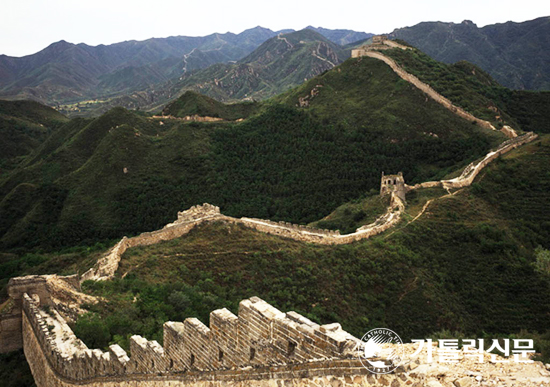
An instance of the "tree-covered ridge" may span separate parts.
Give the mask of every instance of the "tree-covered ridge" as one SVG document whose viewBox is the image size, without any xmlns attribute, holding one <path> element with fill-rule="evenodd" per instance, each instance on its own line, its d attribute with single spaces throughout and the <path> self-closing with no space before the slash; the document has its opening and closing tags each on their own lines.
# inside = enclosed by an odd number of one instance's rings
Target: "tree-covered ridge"
<svg viewBox="0 0 550 387">
<path fill-rule="evenodd" d="M 417 49 L 411 50 L 392 49 L 384 52 L 388 56 L 392 58 L 408 72 L 414 75 L 459 106 L 479 118 L 492 122 L 495 127 L 500 128 L 505 124 L 524 131 L 549 132 L 550 124 L 546 113 L 550 105 L 550 91 L 535 92 L 511 90 L 500 85 L 487 73 L 478 67 L 465 61 L 458 62 L 451 65 L 436 61 Z"/>
<path fill-rule="evenodd" d="M 0 100 L 0 175 L 2 175 L 16 166 L 24 157 L 28 155 L 34 150 L 58 127 L 69 120 L 53 109 L 32 101 L 4 101 Z"/>
<path fill-rule="evenodd" d="M 381 172 L 403 171 L 408 182 L 415 183 L 439 178 L 485 154 L 489 148 L 502 141 L 501 135 L 482 130 L 455 116 L 393 73 L 391 69 L 379 61 L 370 59 L 351 60 L 304 85 L 262 106 L 255 115 L 240 123 L 186 123 L 176 120 L 155 120 L 118 108 L 94 120 L 74 120 L 55 132 L 27 162 L 0 182 L 0 209 L 3 214 L 1 243 L 6 247 L 69 246 L 80 241 L 94 242 L 155 229 L 171 221 L 177 211 L 206 201 L 220 206 L 226 214 L 307 223 L 320 219 L 342 204 L 378 187 Z M 181 97 L 188 107 L 214 109 L 219 115 L 239 113 L 234 109 L 253 105 L 224 106 L 193 94 Z M 296 108 L 298 100 L 312 84 L 318 85 L 318 93 L 307 108 Z"/>
<path fill-rule="evenodd" d="M 210 117 L 221 118 L 225 120 L 237 120 L 247 118 L 256 112 L 260 109 L 260 104 L 253 102 L 247 102 L 231 104 L 224 104 L 207 96 L 191 91 L 186 91 L 177 99 L 166 106 L 162 111 L 162 115 L 165 115 L 180 118 L 197 115 L 203 117 Z"/>
<path fill-rule="evenodd" d="M 350 52 L 333 43 L 313 30 L 307 29 L 300 31 L 276 36 L 266 41 L 250 54 L 233 64 L 222 64 L 214 66 L 186 75 L 174 84 L 170 86 L 173 94 L 178 94 L 185 90 L 193 90 L 225 102 L 245 100 L 263 100 L 295 87 L 325 71 L 329 70 L 349 57 Z"/>
</svg>

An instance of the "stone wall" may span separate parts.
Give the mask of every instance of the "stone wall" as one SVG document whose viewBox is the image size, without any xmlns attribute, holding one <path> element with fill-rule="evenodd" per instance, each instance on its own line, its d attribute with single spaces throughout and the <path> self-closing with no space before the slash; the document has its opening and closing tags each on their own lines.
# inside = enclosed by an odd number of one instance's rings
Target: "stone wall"
<svg viewBox="0 0 550 387">
<path fill-rule="evenodd" d="M 43 304 L 50 304 L 50 299 L 45 277 L 39 276 L 28 276 L 9 279 L 8 284 L 8 293 L 10 297 L 0 313 L 0 353 L 4 353 L 16 350 L 22 348 L 23 343 L 21 334 L 23 294 L 27 293 L 40 295 L 40 299 Z"/>
<path fill-rule="evenodd" d="M 95 298 L 80 292 L 80 281 L 77 275 L 66 276 L 48 275 L 32 275 L 23 277 L 11 278 L 8 283 L 8 293 L 10 297 L 0 312 L 0 353 L 8 352 L 22 348 L 22 317 L 23 299 L 26 294 L 39 300 L 40 305 L 46 305 L 52 308 L 57 308 L 64 316 L 72 322 L 80 312 L 79 305 L 85 303 L 92 304 L 97 302 Z"/>
<path fill-rule="evenodd" d="M 117 345 L 112 345 L 107 352 L 96 349 L 89 349 L 75 336 L 69 327 L 55 311 L 48 314 L 39 307 L 39 300 L 24 294 L 22 321 L 24 350 L 37 386 L 66 386 L 79 385 L 108 386 L 123 383 L 134 386 L 164 385 L 168 386 L 194 384 L 201 381 L 223 381 L 256 380 L 260 383 L 275 379 L 298 379 L 328 376 L 366 376 L 370 374 L 354 357 L 360 341 L 341 329 L 339 324 L 319 325 L 294 312 L 283 313 L 257 297 L 241 301 L 237 317 L 224 308 L 211 313 L 209 328 L 193 317 L 181 322 L 168 322 L 164 324 L 164 346 L 139 336 L 131 337 L 130 356 Z"/>
<path fill-rule="evenodd" d="M 229 223 L 238 224 L 263 232 L 305 242 L 324 244 L 343 244 L 367 238 L 384 231 L 399 221 L 400 209 L 399 214 L 395 213 L 395 208 L 401 208 L 393 201 L 386 213 L 373 223 L 362 227 L 352 234 L 340 235 L 340 231 L 324 230 L 301 225 L 297 225 L 286 222 L 275 222 L 267 220 L 248 218 L 235 218 L 226 216 L 220 213 L 220 208 L 206 203 L 178 213 L 178 219 L 174 222 L 167 225 L 162 229 L 152 232 L 143 233 L 138 236 L 130 238 L 125 237 L 118 243 L 90 269 L 81 276 L 81 282 L 88 280 L 106 280 L 112 278 L 118 268 L 121 257 L 128 248 L 153 244 L 163 241 L 177 238 L 187 233 L 195 227 L 205 222 L 222 221 Z"/>
<path fill-rule="evenodd" d="M 460 176 L 454 179 L 437 181 L 426 182 L 412 186 L 406 186 L 407 191 L 423 188 L 441 187 L 445 189 L 454 189 L 466 187 L 471 185 L 476 177 L 490 162 L 503 155 L 520 146 L 535 140 L 539 136 L 532 132 L 529 132 L 521 136 L 515 137 L 504 142 L 494 151 L 489 152 L 481 161 L 476 164 L 472 163 L 466 167 Z"/>
<path fill-rule="evenodd" d="M 351 57 L 356 58 L 366 56 L 368 51 L 379 50 L 386 50 L 394 48 L 399 48 L 405 50 L 412 49 L 412 47 L 405 46 L 398 43 L 394 41 L 390 40 L 385 36 L 374 36 L 372 40 L 372 44 L 365 45 L 351 51 Z"/>
<path fill-rule="evenodd" d="M 479 126 L 487 129 L 496 130 L 490 122 L 483 120 L 477 118 L 463 109 L 455 105 L 448 99 L 437 92 L 430 86 L 422 82 L 415 76 L 407 72 L 403 69 L 392 59 L 377 51 L 366 51 L 364 55 L 370 57 L 381 60 L 388 64 L 396 74 L 422 91 L 434 100 L 442 105 L 446 108 L 462 118 L 476 123 Z"/>
<path fill-rule="evenodd" d="M 169 120 L 177 120 L 189 122 L 191 121 L 198 122 L 215 122 L 224 121 L 224 119 L 218 117 L 191 115 L 183 117 L 177 117 L 169 115 L 161 115 L 159 116 L 154 116 L 150 118 L 152 119 Z"/>
<path fill-rule="evenodd" d="M 401 201 L 405 202 L 405 197 L 406 193 L 405 184 L 404 178 L 402 172 L 400 172 L 396 175 L 384 175 L 384 172 L 382 172 L 381 182 L 380 189 L 380 196 L 384 196 L 393 192 L 401 199 Z"/>
<path fill-rule="evenodd" d="M 344 244 L 366 239 L 385 231 L 398 223 L 404 210 L 405 198 L 405 193 L 413 189 L 436 187 L 442 187 L 447 189 L 464 187 L 470 185 L 481 170 L 494 159 L 511 150 L 535 139 L 537 135 L 532 133 L 528 133 L 521 136 L 510 139 L 502 143 L 496 151 L 488 153 L 482 161 L 476 165 L 471 164 L 465 169 L 460 177 L 456 179 L 423 183 L 412 186 L 406 185 L 403 179 L 403 188 L 401 184 L 402 176 L 392 174 L 392 178 L 399 179 L 400 185 L 396 185 L 397 189 L 392 189 L 392 199 L 386 213 L 378 218 L 371 224 L 360 227 L 353 233 L 345 235 L 340 235 L 339 231 L 323 230 L 289 223 L 250 218 L 233 218 L 221 214 L 219 207 L 205 203 L 201 206 L 194 206 L 187 210 L 178 213 L 178 219 L 174 222 L 157 231 L 144 233 L 132 238 L 124 238 L 116 245 L 89 270 L 81 276 L 81 281 L 90 280 L 102 280 L 112 278 L 117 270 L 121 257 L 128 248 L 153 244 L 166 240 L 177 238 L 187 233 L 196 226 L 205 222 L 220 221 L 241 225 L 263 232 L 305 242 L 323 244 Z M 381 194 L 391 190 L 383 190 L 387 185 L 382 182 L 381 187 Z"/>
<path fill-rule="evenodd" d="M 382 44 L 378 44 L 369 46 L 364 46 L 358 49 L 352 51 L 352 58 L 366 56 L 381 60 L 390 66 L 395 73 L 408 82 L 412 84 L 426 94 L 431 98 L 455 114 L 465 119 L 475 123 L 481 127 L 492 130 L 497 130 L 490 122 L 477 118 L 460 107 L 456 106 L 447 98 L 438 93 L 429 85 L 421 81 L 415 76 L 407 72 L 392 59 L 383 54 L 380 50 L 385 50 L 393 48 L 399 48 L 404 50 L 413 48 L 402 45 L 390 40 L 384 40 Z M 516 131 L 506 124 L 500 131 L 510 138 L 518 137 Z"/>
<path fill-rule="evenodd" d="M 221 215 L 218 207 L 206 203 L 201 206 L 194 206 L 186 211 L 178 212 L 178 219 L 174 222 L 167 225 L 162 229 L 151 232 L 146 232 L 131 238 L 123 237 L 106 255 L 99 259 L 95 266 L 81 275 L 81 282 L 88 280 L 104 280 L 112 278 L 118 267 L 121 258 L 125 251 L 129 248 L 137 246 L 144 246 L 158 243 L 161 241 L 175 239 L 187 233 L 196 226 L 206 221 L 218 220 L 226 217 Z"/>
</svg>

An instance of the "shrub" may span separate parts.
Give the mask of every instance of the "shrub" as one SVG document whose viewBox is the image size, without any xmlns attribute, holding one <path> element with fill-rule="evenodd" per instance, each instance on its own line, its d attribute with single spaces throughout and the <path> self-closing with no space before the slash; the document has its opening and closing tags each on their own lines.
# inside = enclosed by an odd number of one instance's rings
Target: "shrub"
<svg viewBox="0 0 550 387">
<path fill-rule="evenodd" d="M 538 246 L 535 250 L 535 254 L 536 260 L 534 264 L 536 269 L 540 272 L 546 274 L 550 274 L 550 251 L 548 250 L 543 249 L 542 246 Z"/>
</svg>

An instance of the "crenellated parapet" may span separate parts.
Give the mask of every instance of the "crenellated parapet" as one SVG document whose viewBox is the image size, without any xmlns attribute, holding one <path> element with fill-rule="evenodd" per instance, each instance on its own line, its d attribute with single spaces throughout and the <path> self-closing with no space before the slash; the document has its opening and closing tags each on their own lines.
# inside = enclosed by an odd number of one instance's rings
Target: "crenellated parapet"
<svg viewBox="0 0 550 387">
<path fill-rule="evenodd" d="M 26 353 L 31 350 L 30 343 L 36 341 L 54 373 L 65 380 L 81 383 L 116 377 L 137 378 L 147 375 L 162 375 L 179 374 L 191 371 L 212 371 L 251 366 L 255 367 L 297 364 L 308 362 L 341 359 L 352 359 L 361 341 L 346 332 L 338 324 L 320 325 L 294 312 L 283 313 L 266 302 L 256 297 L 241 301 L 237 317 L 226 309 L 214 310 L 210 316 L 210 325 L 206 326 L 196 318 L 189 318 L 182 322 L 165 322 L 164 327 L 164 346 L 137 335 L 130 337 L 130 355 L 117 345 L 111 345 L 108 351 L 87 348 L 85 344 L 75 336 L 71 329 L 55 310 L 46 311 L 40 307 L 40 301 L 37 295 L 29 296 L 26 292 L 23 296 L 23 340 Z M 40 367 L 29 362 L 38 386 L 47 385 L 40 382 Z"/>
</svg>

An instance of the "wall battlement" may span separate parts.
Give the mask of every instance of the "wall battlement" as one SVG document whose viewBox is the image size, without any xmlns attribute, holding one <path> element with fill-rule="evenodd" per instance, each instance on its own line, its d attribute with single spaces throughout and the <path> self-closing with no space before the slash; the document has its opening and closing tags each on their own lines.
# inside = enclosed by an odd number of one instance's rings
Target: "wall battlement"
<svg viewBox="0 0 550 387">
<path fill-rule="evenodd" d="M 238 317 L 226 309 L 212 311 L 210 318 L 210 326 L 206 326 L 196 318 L 189 318 L 182 322 L 165 322 L 164 327 L 164 346 L 136 335 L 130 338 L 130 356 L 119 345 L 111 345 L 106 352 L 96 349 L 90 349 L 76 337 L 68 325 L 54 309 L 48 313 L 40 308 L 40 300 L 36 294 L 29 296 L 26 292 L 23 296 L 23 333 L 25 353 L 30 350 L 27 344 L 34 337 L 47 358 L 48 366 L 63 380 L 82 383 L 104 378 L 137 377 L 145 375 L 176 374 L 191 371 L 211 371 L 250 366 L 258 367 L 352 358 L 360 341 L 343 330 L 339 324 L 319 325 L 294 312 L 283 313 L 264 301 L 256 297 L 240 301 Z M 39 368 L 30 364 L 38 386 L 49 385 L 41 379 Z"/>
</svg>

